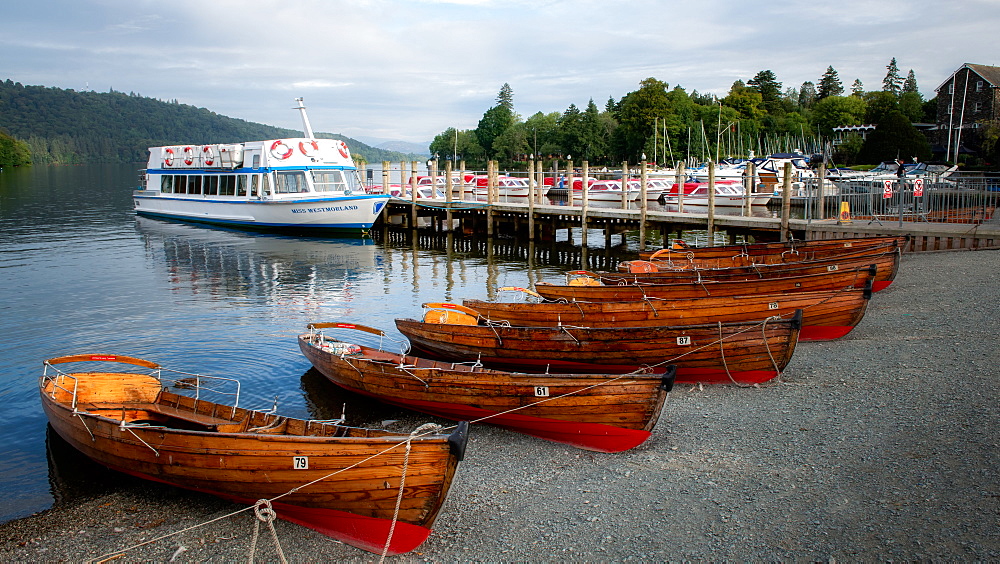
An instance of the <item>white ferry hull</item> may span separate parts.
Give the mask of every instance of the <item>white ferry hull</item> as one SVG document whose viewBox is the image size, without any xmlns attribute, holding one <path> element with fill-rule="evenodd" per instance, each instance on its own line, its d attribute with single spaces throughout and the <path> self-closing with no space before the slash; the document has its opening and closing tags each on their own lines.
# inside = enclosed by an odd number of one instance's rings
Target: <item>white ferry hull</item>
<svg viewBox="0 0 1000 564">
<path fill-rule="evenodd" d="M 300 229 L 311 228 L 329 230 L 357 231 L 370 229 L 385 207 L 388 196 L 365 194 L 354 196 L 320 197 L 292 201 L 282 200 L 215 200 L 207 199 L 195 200 L 181 197 L 147 196 L 138 191 L 133 197 L 136 214 L 147 216 L 256 229 Z"/>
</svg>

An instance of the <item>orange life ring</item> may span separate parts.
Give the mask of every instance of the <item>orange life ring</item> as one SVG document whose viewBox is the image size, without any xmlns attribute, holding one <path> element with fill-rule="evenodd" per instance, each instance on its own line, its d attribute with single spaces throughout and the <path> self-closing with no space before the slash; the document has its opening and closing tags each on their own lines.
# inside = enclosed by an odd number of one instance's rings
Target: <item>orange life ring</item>
<svg viewBox="0 0 1000 564">
<path fill-rule="evenodd" d="M 298 146 L 302 154 L 308 157 L 314 157 L 319 150 L 319 146 L 317 140 L 312 140 L 307 142 L 305 141 L 300 142 Z"/>
<path fill-rule="evenodd" d="M 343 141 L 338 141 L 338 150 L 341 155 L 345 158 L 349 158 L 350 156 L 349 150 L 347 144 Z"/>
<path fill-rule="evenodd" d="M 213 166 L 215 158 L 214 152 L 211 146 L 203 146 L 202 151 L 203 155 L 202 155 L 204 166 Z"/>
<path fill-rule="evenodd" d="M 289 158 L 293 153 L 293 149 L 282 140 L 278 140 L 273 142 L 270 148 L 271 154 L 275 157 L 283 160 Z"/>
<path fill-rule="evenodd" d="M 168 167 L 173 166 L 173 162 L 175 157 L 175 152 L 173 148 L 168 147 L 163 150 L 164 155 L 163 160 L 164 166 Z"/>
<path fill-rule="evenodd" d="M 184 158 L 184 164 L 189 166 L 193 164 L 194 160 L 194 151 L 191 145 L 183 148 Z"/>
</svg>

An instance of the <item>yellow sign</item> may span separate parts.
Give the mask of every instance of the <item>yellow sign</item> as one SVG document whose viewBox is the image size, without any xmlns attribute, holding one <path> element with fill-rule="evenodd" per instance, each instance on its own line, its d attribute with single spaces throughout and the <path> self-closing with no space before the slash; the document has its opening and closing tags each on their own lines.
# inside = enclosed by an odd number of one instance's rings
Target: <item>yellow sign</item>
<svg viewBox="0 0 1000 564">
<path fill-rule="evenodd" d="M 848 224 L 852 223 L 850 212 L 850 207 L 848 202 L 844 201 L 845 202 L 841 202 L 840 213 L 838 223 L 841 224 Z"/>
</svg>

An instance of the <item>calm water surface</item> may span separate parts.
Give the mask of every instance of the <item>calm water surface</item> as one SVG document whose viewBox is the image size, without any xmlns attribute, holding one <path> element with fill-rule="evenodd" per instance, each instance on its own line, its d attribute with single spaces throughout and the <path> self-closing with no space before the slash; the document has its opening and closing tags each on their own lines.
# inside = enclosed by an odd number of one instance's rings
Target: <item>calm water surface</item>
<svg viewBox="0 0 1000 564">
<path fill-rule="evenodd" d="M 93 165 L 89 166 L 9 168 L 0 174 L 0 325 L 0 394 L 4 415 L 0 420 L 0 495 L 6 502 L 0 510 L 0 522 L 34 513 L 75 494 L 74 488 L 109 480 L 110 473 L 73 459 L 57 436 L 47 441 L 47 423 L 40 406 L 36 385 L 45 358 L 78 353 L 122 354 L 145 358 L 172 369 L 238 378 L 243 385 L 242 406 L 269 409 L 277 397 L 279 413 L 297 417 L 338 417 L 346 401 L 349 423 L 360 424 L 407 416 L 402 412 L 340 393 L 315 373 L 298 349 L 295 338 L 309 322 L 345 320 L 383 328 L 402 341 L 392 322 L 397 317 L 420 317 L 423 301 L 457 301 L 465 297 L 488 298 L 497 286 L 527 286 L 531 280 L 561 278 L 566 266 L 538 266 L 517 260 L 381 245 L 366 239 L 295 238 L 230 231 L 136 217 L 132 211 L 131 190 L 137 183 L 135 165 Z"/>
</svg>

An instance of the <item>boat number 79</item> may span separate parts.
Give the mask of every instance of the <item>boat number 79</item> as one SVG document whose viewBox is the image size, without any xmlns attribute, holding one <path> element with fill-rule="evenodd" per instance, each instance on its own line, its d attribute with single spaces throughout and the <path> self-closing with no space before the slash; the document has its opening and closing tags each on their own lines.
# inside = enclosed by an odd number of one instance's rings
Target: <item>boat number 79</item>
<svg viewBox="0 0 1000 564">
<path fill-rule="evenodd" d="M 300 470 L 308 469 L 308 457 L 304 456 L 294 456 L 293 459 L 293 469 Z"/>
<path fill-rule="evenodd" d="M 678 336 L 676 340 L 678 346 L 679 345 L 691 345 L 691 337 L 689 336 Z"/>
<path fill-rule="evenodd" d="M 534 386 L 534 395 L 537 397 L 549 397 L 549 388 L 546 386 Z"/>
</svg>

